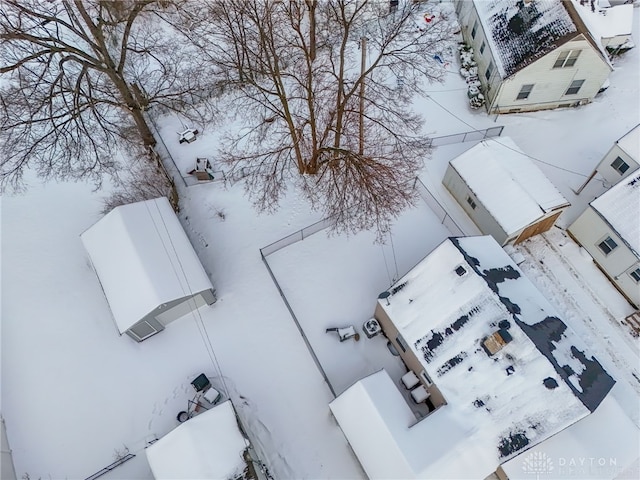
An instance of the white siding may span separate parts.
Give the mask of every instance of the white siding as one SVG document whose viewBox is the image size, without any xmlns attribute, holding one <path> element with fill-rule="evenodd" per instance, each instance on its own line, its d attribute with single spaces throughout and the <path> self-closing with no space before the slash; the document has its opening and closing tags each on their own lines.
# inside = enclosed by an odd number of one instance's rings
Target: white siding
<svg viewBox="0 0 640 480">
<path fill-rule="evenodd" d="M 442 183 L 452 195 L 463 209 L 475 223 L 483 234 L 490 235 L 501 245 L 505 244 L 508 236 L 486 208 L 478 199 L 453 167 L 449 165 L 445 173 Z M 474 202 L 477 208 L 473 209 L 467 201 L 468 195 Z"/>
<path fill-rule="evenodd" d="M 490 47 L 487 38 L 487 32 L 484 31 L 482 23 L 479 19 L 474 5 L 472 1 L 462 0 L 459 5 L 461 5 L 460 9 L 459 20 L 463 37 L 466 43 L 470 45 L 474 50 L 474 57 L 478 66 L 478 75 L 483 87 L 483 93 L 489 106 L 497 93 L 502 80 L 496 66 L 497 62 Z M 489 79 L 486 78 L 485 74 L 490 64 L 493 64 L 493 72 Z M 477 31 L 474 39 L 471 35 L 473 27 L 477 20 Z M 484 52 L 480 55 L 480 48 L 483 42 L 486 44 Z"/>
<path fill-rule="evenodd" d="M 616 142 L 596 168 L 596 169 L 609 185 L 614 185 L 638 169 L 640 166 L 636 160 L 632 158 L 629 154 L 620 148 Z M 610 165 L 619 157 L 630 167 L 627 171 L 621 174 Z"/>
<path fill-rule="evenodd" d="M 607 79 L 611 69 L 599 52 L 585 38 L 582 34 L 577 34 L 574 40 L 566 43 L 504 80 L 500 78 L 494 56 L 486 37 L 490 32 L 484 31 L 473 2 L 464 0 L 457 4 L 462 35 L 465 41 L 474 48 L 475 59 L 478 65 L 478 75 L 483 87 L 483 91 L 487 100 L 487 108 L 490 113 L 507 113 L 511 111 L 526 111 L 556 108 L 561 105 L 574 105 L 591 101 Z M 552 68 L 558 56 L 564 50 L 582 50 L 574 67 Z M 572 95 L 564 95 L 573 80 L 585 80 L 579 92 Z M 533 83 L 534 87 L 528 98 L 524 100 L 516 100 L 522 86 Z M 490 63 L 494 65 L 493 72 L 489 79 L 484 76 Z M 475 39 L 470 35 L 477 20 L 477 25 Z M 484 40 L 486 44 L 484 52 L 480 55 L 480 48 Z"/>
<path fill-rule="evenodd" d="M 625 244 L 622 240 L 598 214 L 589 206 L 568 229 L 575 239 L 587 250 L 594 260 L 607 275 L 636 307 L 640 307 L 640 285 L 629 276 L 630 271 L 640 266 L 640 260 Z M 609 235 L 619 246 L 606 256 L 597 245 Z"/>
<path fill-rule="evenodd" d="M 507 113 L 519 108 L 523 111 L 556 108 L 560 105 L 591 101 L 605 82 L 610 72 L 610 68 L 600 55 L 582 35 L 578 35 L 575 40 L 566 43 L 504 80 L 499 96 L 492 100 L 489 110 L 492 113 Z M 581 52 L 574 66 L 561 68 L 552 68 L 560 53 L 568 50 L 580 50 Z M 524 84 L 534 84 L 533 90 L 526 100 L 516 100 L 517 96 Z M 566 91 L 574 80 L 586 80 L 577 94 L 565 95 Z"/>
</svg>

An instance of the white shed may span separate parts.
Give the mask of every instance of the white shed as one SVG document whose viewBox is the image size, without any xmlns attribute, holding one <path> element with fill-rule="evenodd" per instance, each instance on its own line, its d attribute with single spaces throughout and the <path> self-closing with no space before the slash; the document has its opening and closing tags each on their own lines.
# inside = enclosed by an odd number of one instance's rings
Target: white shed
<svg viewBox="0 0 640 480">
<path fill-rule="evenodd" d="M 535 164 L 520 149 L 509 137 L 500 137 L 500 139 L 483 141 L 465 152 L 450 162 L 443 180 L 444 185 L 476 224 L 482 233 L 490 235 L 501 245 L 520 242 L 532 236 L 546 231 L 553 226 L 560 215 L 570 204 Z"/>
<path fill-rule="evenodd" d="M 147 459 L 155 479 L 188 479 L 225 480 L 235 478 L 246 478 L 245 471 L 247 466 L 244 455 L 249 443 L 240 430 L 231 401 L 227 401 L 188 420 L 145 449 Z"/>
<path fill-rule="evenodd" d="M 81 239 L 88 253 L 110 307 L 119 332 L 127 334 L 137 341 L 141 341 L 159 332 L 170 322 L 206 304 L 212 305 L 216 301 L 212 285 L 199 259 L 167 199 L 165 197 L 116 207 L 81 235 Z"/>
<path fill-rule="evenodd" d="M 599 6 L 593 9 L 588 1 L 584 6 L 577 1 L 574 6 L 576 10 L 595 39 L 600 41 L 601 45 L 611 52 L 623 51 L 634 47 L 634 43 L 632 38 L 633 20 L 633 13 L 634 5 L 629 4 L 610 6 L 603 8 Z"/>
</svg>

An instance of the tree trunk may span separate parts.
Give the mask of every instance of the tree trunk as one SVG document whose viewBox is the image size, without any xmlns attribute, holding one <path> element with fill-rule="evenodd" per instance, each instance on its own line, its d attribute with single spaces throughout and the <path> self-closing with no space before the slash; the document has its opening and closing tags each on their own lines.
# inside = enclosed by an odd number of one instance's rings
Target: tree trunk
<svg viewBox="0 0 640 480">
<path fill-rule="evenodd" d="M 136 125 L 138 131 L 145 146 L 155 146 L 157 142 L 147 123 L 142 110 L 138 107 L 134 107 L 129 110 Z"/>
<path fill-rule="evenodd" d="M 309 45 L 309 58 L 312 63 L 316 57 L 316 19 L 315 14 L 316 4 L 316 0 L 306 0 L 306 4 L 308 8 L 309 12 L 309 38 L 310 36 Z"/>
</svg>

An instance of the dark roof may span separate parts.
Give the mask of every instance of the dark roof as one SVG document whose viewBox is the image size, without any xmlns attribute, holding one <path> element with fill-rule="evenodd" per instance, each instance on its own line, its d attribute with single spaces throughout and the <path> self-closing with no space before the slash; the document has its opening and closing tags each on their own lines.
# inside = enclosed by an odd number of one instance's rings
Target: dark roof
<svg viewBox="0 0 640 480">
<path fill-rule="evenodd" d="M 485 28 L 485 32 L 493 44 L 494 55 L 501 64 L 498 68 L 504 78 L 508 77 L 575 37 L 579 32 L 581 25 L 577 25 L 562 0 L 533 0 L 527 3 L 522 0 L 484 0 L 475 2 L 478 14 Z"/>
<path fill-rule="evenodd" d="M 482 277 L 489 287 L 496 295 L 511 315 L 516 324 L 534 344 L 539 352 L 544 355 L 574 394 L 590 412 L 594 411 L 616 382 L 604 369 L 597 359 L 589 354 L 576 334 L 560 319 L 554 316 L 548 315 L 536 323 L 530 323 L 531 319 L 526 318 L 517 302 L 519 298 L 509 298 L 508 293 L 501 292 L 502 284 L 508 279 L 517 280 L 521 274 L 510 265 L 486 265 L 466 252 L 464 246 L 465 238 L 450 238 L 453 243 L 478 276 Z M 581 371 L 577 372 L 567 366 L 568 357 L 581 366 Z"/>
</svg>

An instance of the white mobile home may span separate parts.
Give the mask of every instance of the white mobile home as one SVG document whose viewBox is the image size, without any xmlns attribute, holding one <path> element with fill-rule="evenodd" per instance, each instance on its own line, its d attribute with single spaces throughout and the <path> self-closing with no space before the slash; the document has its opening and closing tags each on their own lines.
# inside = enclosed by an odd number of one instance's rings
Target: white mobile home
<svg viewBox="0 0 640 480">
<path fill-rule="evenodd" d="M 486 140 L 473 147 L 451 161 L 444 175 L 443 184 L 475 223 L 482 233 L 490 235 L 501 245 L 521 242 L 534 235 L 539 234 L 551 228 L 564 210 L 569 206 L 568 202 L 556 188 L 509 137 L 501 137 L 495 140 Z"/>
<path fill-rule="evenodd" d="M 88 253 L 109 305 L 119 333 L 128 335 L 137 341 L 142 341 L 164 329 L 168 323 L 206 304 L 211 305 L 216 301 L 213 287 L 199 259 L 167 199 L 165 197 L 116 207 L 81 235 L 81 239 Z"/>
<path fill-rule="evenodd" d="M 504 113 L 539 110 L 581 105 L 590 102 L 603 86 L 612 70 L 605 51 L 586 26 L 571 1 L 553 0 L 507 0 L 497 1 L 475 0 L 456 0 L 456 7 L 464 40 L 473 47 L 478 68 L 478 76 L 483 88 L 489 113 Z"/>
<path fill-rule="evenodd" d="M 635 308 L 640 308 L 640 171 L 636 171 L 590 203 L 589 207 L 580 215 L 567 230 L 571 235 L 591 256 L 600 268 Z"/>
</svg>

